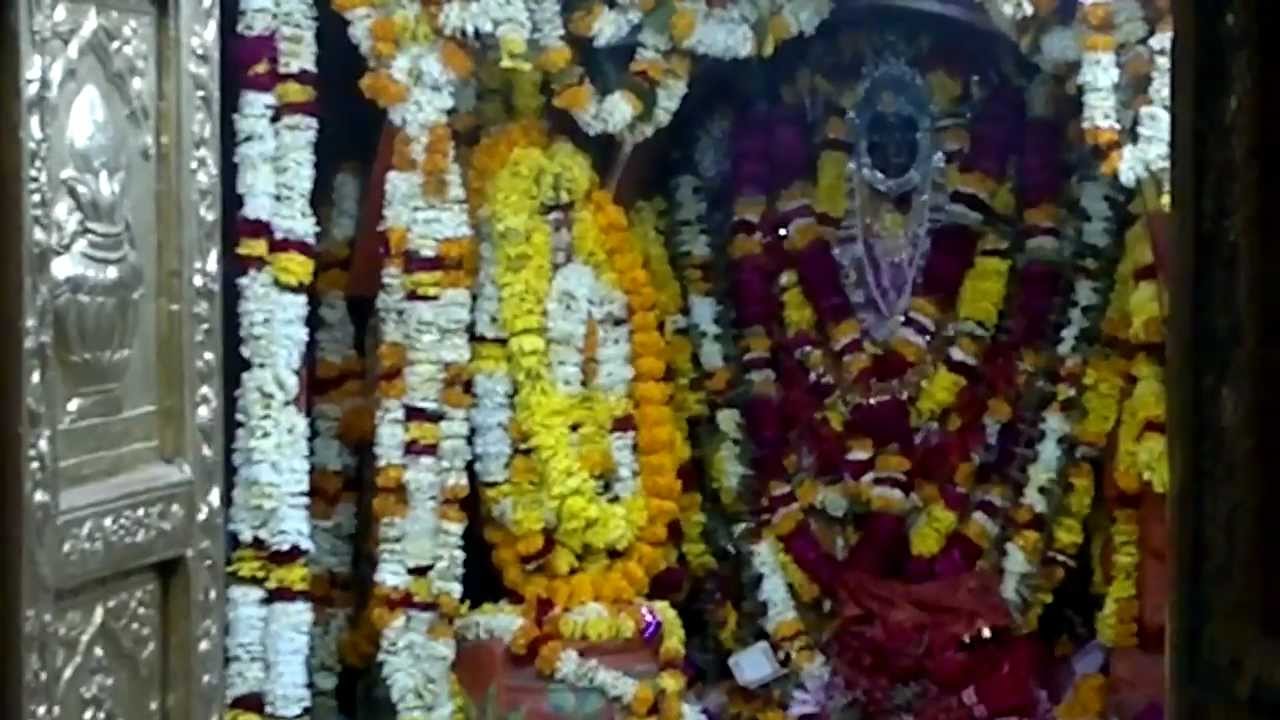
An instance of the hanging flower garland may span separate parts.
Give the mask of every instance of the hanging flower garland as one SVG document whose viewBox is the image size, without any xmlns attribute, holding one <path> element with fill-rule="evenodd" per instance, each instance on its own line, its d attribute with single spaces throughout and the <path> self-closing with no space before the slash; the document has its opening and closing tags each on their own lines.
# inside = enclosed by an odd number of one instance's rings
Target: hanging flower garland
<svg viewBox="0 0 1280 720">
<path fill-rule="evenodd" d="M 716 567 L 716 561 L 706 543 L 705 532 L 707 520 L 697 479 L 698 471 L 694 464 L 691 429 L 708 414 L 708 406 L 688 329 L 684 294 L 668 254 L 663 229 L 668 225 L 665 203 L 659 200 L 637 202 L 630 214 L 632 234 L 643 256 L 657 295 L 656 309 L 669 355 L 673 391 L 672 406 L 676 416 L 675 456 L 682 485 L 680 499 L 680 542 L 684 563 L 695 577 L 701 577 Z"/>
<path fill-rule="evenodd" d="M 1110 182 L 1103 178 L 1091 178 L 1081 183 L 1079 202 L 1087 217 L 1075 248 L 1075 276 L 1070 304 L 1058 335 L 1054 379 L 1053 403 L 1044 413 L 1044 432 L 1037 444 L 1035 457 L 1027 468 L 1028 483 L 1044 489 L 1038 496 L 1044 508 L 1022 530 L 1035 535 L 1025 544 L 1037 550 L 1034 557 L 1005 578 L 1006 595 L 1023 608 L 1022 619 L 1025 628 L 1034 629 L 1043 610 L 1052 601 L 1054 592 L 1075 563 L 1074 559 L 1084 539 L 1084 522 L 1093 507 L 1098 447 L 1083 441 L 1076 416 L 1088 418 L 1091 403 L 1087 389 L 1103 365 L 1089 363 L 1097 355 L 1095 331 L 1105 310 L 1107 276 L 1116 261 L 1111 249 L 1114 224 L 1112 216 Z M 1109 428 L 1099 436 L 1106 438 Z"/>
<path fill-rule="evenodd" d="M 349 21 L 349 32 L 371 67 L 359 84 L 366 95 L 387 110 L 388 119 L 398 129 L 391 169 L 386 175 L 381 227 L 386 236 L 378 303 L 378 404 L 374 442 L 376 489 L 373 505 L 376 545 L 375 587 L 356 630 L 348 637 L 348 649 L 357 661 L 366 663 L 376 654 L 397 712 L 402 717 L 447 710 L 461 702 L 451 670 L 456 649 L 451 623 L 461 604 L 466 516 L 459 504 L 469 491 L 468 465 L 471 460 L 469 370 L 472 285 L 476 262 L 468 202 L 449 121 L 459 85 L 475 70 L 470 56 L 459 44 L 439 34 L 441 8 L 417 6 L 390 16 L 367 0 L 335 0 L 334 6 Z"/>
<path fill-rule="evenodd" d="M 308 2 L 244 3 L 237 18 L 236 62 L 241 88 L 234 118 L 236 186 L 240 201 L 236 254 L 246 269 L 237 280 L 241 353 L 247 365 L 237 390 L 236 429 L 232 445 L 233 480 L 228 525 L 237 545 L 229 564 L 226 683 L 228 716 L 239 720 L 304 717 L 312 703 L 308 668 L 313 619 L 308 554 L 314 550 L 308 505 L 309 467 L 307 419 L 302 408 L 301 377 L 307 342 L 308 291 L 314 271 L 314 249 L 319 231 L 310 203 L 315 173 L 314 146 L 318 132 L 314 89 L 307 83 L 316 70 L 316 12 Z"/>
<path fill-rule="evenodd" d="M 624 214 L 605 193 L 594 190 L 596 180 L 586 157 L 563 142 L 545 149 L 534 146 L 516 149 L 494 180 L 489 196 L 501 324 L 507 338 L 507 367 L 514 384 L 514 427 L 519 429 L 507 482 L 485 487 L 486 532 L 505 583 L 527 600 L 545 596 L 558 606 L 573 606 L 593 600 L 619 601 L 643 594 L 651 577 L 674 560 L 665 544 L 668 524 L 679 517 L 676 444 L 665 340 L 659 330 L 654 290 L 642 256 L 634 249 Z M 597 476 L 610 479 L 603 495 L 597 488 Z"/>
<path fill-rule="evenodd" d="M 1135 188 L 1146 178 L 1151 178 L 1157 183 L 1166 211 L 1170 203 L 1170 175 L 1172 151 L 1172 55 L 1173 29 L 1163 29 L 1153 34 L 1145 41 L 1151 56 L 1152 67 L 1147 94 L 1148 102 L 1137 110 L 1136 141 L 1123 147 L 1118 169 L 1118 178 L 1126 187 Z"/>
<path fill-rule="evenodd" d="M 356 228 L 361 185 L 358 167 L 341 169 L 333 179 L 332 202 L 322 223 L 323 233 L 318 249 L 318 275 L 315 286 L 318 301 L 315 335 L 315 361 L 313 373 L 311 509 L 315 550 L 311 557 L 312 591 L 316 611 L 311 668 L 315 699 L 326 698 L 333 702 L 342 665 L 339 642 L 348 630 L 354 601 L 354 587 L 351 575 L 357 522 L 358 475 L 356 449 L 372 440 L 372 411 L 364 395 L 365 386 L 364 365 L 356 347 L 356 334 L 346 303 L 348 271 Z"/>
<path fill-rule="evenodd" d="M 475 609 L 457 623 L 458 638 L 468 641 L 500 641 L 515 657 L 532 658 L 538 672 L 549 679 L 580 689 L 594 689 L 628 712 L 630 717 L 660 720 L 705 720 L 706 714 L 696 706 L 683 701 L 687 679 L 680 669 L 685 653 L 685 632 L 678 613 L 667 602 L 644 602 L 629 604 L 605 604 L 591 602 L 566 610 L 556 610 L 540 620 L 527 608 L 504 603 L 485 605 Z M 624 641 L 642 639 L 656 646 L 660 669 L 653 678 L 636 678 L 593 659 L 585 658 L 576 650 L 566 646 L 570 643 Z"/>
<path fill-rule="evenodd" d="M 1096 619 L 1098 638 L 1105 645 L 1115 648 L 1137 647 L 1140 607 L 1138 576 L 1141 564 L 1140 527 L 1135 503 L 1145 489 L 1160 494 L 1168 491 L 1169 475 L 1165 421 L 1165 391 L 1160 357 L 1164 336 L 1164 317 L 1160 299 L 1161 292 L 1144 204 L 1141 200 L 1135 202 L 1136 220 L 1125 236 L 1124 252 L 1115 270 L 1115 283 L 1102 327 L 1114 349 L 1111 383 L 1113 388 L 1105 415 L 1116 432 L 1112 438 L 1111 476 L 1119 495 L 1114 502 L 1111 525 L 1102 550 L 1111 556 L 1101 577 L 1104 585 L 1103 606 Z"/>
<path fill-rule="evenodd" d="M 476 298 L 473 315 L 472 387 L 475 398 L 472 428 L 473 468 L 484 498 L 490 489 L 499 487 L 508 481 L 515 448 L 512 435 L 514 383 L 508 366 L 507 333 L 501 318 L 501 289 L 498 283 L 497 241 L 488 193 L 494 179 L 507 164 L 516 149 L 524 147 L 544 147 L 550 142 L 542 125 L 531 120 L 501 125 L 490 129 L 472 151 L 467 175 L 479 243 L 479 264 L 475 287 Z"/>
<path fill-rule="evenodd" d="M 1084 0 L 1079 11 L 1080 21 L 1083 25 L 1083 50 L 1078 79 L 1082 95 L 1082 125 L 1087 143 L 1099 149 L 1104 155 L 1103 171 L 1109 175 L 1117 171 L 1120 160 L 1120 133 L 1119 102 L 1117 93 L 1121 75 L 1117 54 L 1117 41 L 1113 33 L 1114 21 L 1112 0 Z"/>
<path fill-rule="evenodd" d="M 758 593 L 765 610 L 763 625 L 773 643 L 783 651 L 783 660 L 797 681 L 784 704 L 790 717 L 801 717 L 837 709 L 844 698 L 833 697 L 829 687 L 832 682 L 832 669 L 824 655 L 815 647 L 798 613 L 792 593 L 794 587 L 806 603 L 815 600 L 821 593 L 787 555 L 776 539 L 767 537 L 751 545 L 752 565 L 761 578 Z"/>
<path fill-rule="evenodd" d="M 728 329 L 724 325 L 726 312 L 715 293 L 719 272 L 715 269 L 712 245 L 706 226 L 707 203 L 701 179 L 691 173 L 675 178 L 672 195 L 674 230 L 671 238 L 672 254 L 679 268 L 689 316 L 689 332 L 707 396 L 708 412 L 714 423 L 703 451 L 704 463 L 722 505 L 731 511 L 742 508 L 744 487 L 750 470 L 743 462 L 744 432 L 741 412 L 726 400 L 733 387 L 734 372 L 728 356 L 730 350 Z"/>
</svg>

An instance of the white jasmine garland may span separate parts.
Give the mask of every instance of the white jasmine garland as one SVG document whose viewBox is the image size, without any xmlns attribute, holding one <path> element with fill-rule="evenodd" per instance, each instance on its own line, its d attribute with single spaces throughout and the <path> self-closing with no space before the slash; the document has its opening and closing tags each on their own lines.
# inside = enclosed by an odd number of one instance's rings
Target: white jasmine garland
<svg viewBox="0 0 1280 720">
<path fill-rule="evenodd" d="M 1093 50 L 1085 49 L 1082 53 L 1078 80 L 1082 93 L 1082 111 L 1081 122 L 1085 130 L 1120 130 L 1117 89 L 1120 79 L 1120 70 L 1115 50 Z M 1111 0 L 1085 0 L 1085 5 L 1107 3 Z"/>
<path fill-rule="evenodd" d="M 500 293 L 496 279 L 496 260 L 491 228 L 487 220 L 480 220 L 478 230 L 478 267 L 474 290 L 475 296 L 473 310 L 474 331 L 478 338 L 491 341 L 505 340 L 505 333 L 500 322 Z"/>
<path fill-rule="evenodd" d="M 649 138 L 658 131 L 669 125 L 688 91 L 688 79 L 681 73 L 669 67 L 654 88 L 654 104 L 649 113 L 648 117 L 635 123 L 624 131 L 623 136 L 626 141 L 637 144 Z M 635 56 L 640 59 L 650 55 L 657 55 L 656 51 L 641 47 Z"/>
<path fill-rule="evenodd" d="M 644 14 L 640 8 L 629 4 L 616 6 L 605 6 L 601 12 L 597 15 L 591 29 L 591 42 L 596 47 L 609 47 L 624 41 L 631 32 L 640 22 L 643 18 Z"/>
<path fill-rule="evenodd" d="M 385 520 L 380 526 L 375 581 L 390 589 L 408 589 L 410 569 L 426 572 L 427 585 L 438 598 L 461 599 L 463 524 L 442 513 L 441 494 L 459 493 L 467 481 L 467 467 L 472 458 L 470 412 L 445 403 L 443 377 L 470 364 L 471 287 L 441 287 L 421 296 L 409 294 L 404 271 L 390 263 L 384 263 L 376 313 L 384 342 L 396 342 L 405 348 L 404 401 L 384 397 L 378 409 L 373 451 L 379 469 L 404 465 L 409 506 L 406 518 Z M 389 60 L 372 54 L 371 23 L 381 12 L 410 27 L 423 22 L 421 3 L 401 2 L 382 6 L 372 14 L 356 10 L 344 13 L 351 24 L 349 31 L 371 67 L 385 71 L 408 91 L 406 99 L 387 108 L 388 120 L 411 138 L 410 152 L 415 161 L 422 162 L 430 129 L 446 124 L 458 101 L 459 81 L 443 62 L 441 39 L 410 40 Z M 455 710 L 451 672 L 456 646 L 446 632 L 429 633 L 436 623 L 448 623 L 448 617 L 407 609 L 382 632 L 378 658 L 400 720 L 447 720 Z M 444 197 L 424 198 L 422 176 L 394 171 L 387 174 L 381 228 L 405 230 L 408 253 L 417 258 L 438 257 L 443 242 L 464 240 L 473 236 L 458 158 L 450 156 L 444 174 Z M 509 46 L 532 34 L 537 40 L 557 38 L 563 34 L 557 3 L 532 0 L 528 3 L 484 2 L 467 7 L 452 2 L 443 14 L 447 32 L 479 42 L 492 32 Z M 429 460 L 405 453 L 407 405 L 440 419 L 435 457 Z"/>
<path fill-rule="evenodd" d="M 449 36 L 471 40 L 489 36 L 528 43 L 533 29 L 528 4 L 522 0 L 451 0 L 443 5 L 440 12 L 439 20 L 442 31 Z"/>
<path fill-rule="evenodd" d="M 774 634 L 782 623 L 798 620 L 798 615 L 795 604 L 773 541 L 767 538 L 757 542 L 751 546 L 751 556 L 754 569 L 761 577 L 759 595 L 766 611 L 763 624 L 767 632 Z"/>
<path fill-rule="evenodd" d="M 559 0 L 527 0 L 534 40 L 545 47 L 550 47 L 563 44 L 565 29 L 561 12 L 561 4 Z"/>
<path fill-rule="evenodd" d="M 453 710 L 451 668 L 457 645 L 452 636 L 437 637 L 430 632 L 436 623 L 446 622 L 434 613 L 410 609 L 405 611 L 383 630 L 381 639 L 383 676 L 399 719 L 412 718 L 419 720 L 450 720 Z"/>
<path fill-rule="evenodd" d="M 1031 0 L 984 0 L 988 10 L 1007 20 L 1018 22 L 1035 16 L 1035 7 Z"/>
<path fill-rule="evenodd" d="M 626 394 L 634 375 L 634 369 L 631 363 L 631 339 L 629 310 L 626 296 L 620 291 L 601 282 L 596 282 L 596 291 L 591 297 L 591 315 L 596 320 L 598 345 L 596 354 L 597 370 L 592 387 L 608 394 L 622 396 Z"/>
<path fill-rule="evenodd" d="M 411 137 L 425 137 L 431 127 L 447 122 L 449 111 L 453 109 L 455 100 L 455 78 L 444 64 L 440 54 L 439 41 L 430 45 L 409 45 L 401 49 L 391 61 L 387 69 L 393 78 L 408 88 L 408 96 L 405 101 L 388 108 L 388 118 Z"/>
<path fill-rule="evenodd" d="M 590 688 L 598 690 L 604 694 L 611 700 L 625 707 L 630 703 L 640 685 L 639 681 L 620 671 L 607 667 L 596 660 L 583 658 L 576 650 L 566 649 L 561 652 L 556 664 L 553 675 L 557 681 L 579 688 Z M 682 720 L 705 720 L 705 713 L 698 707 L 687 702 L 682 704 Z"/>
<path fill-rule="evenodd" d="M 1071 424 L 1057 407 L 1045 411 L 1040 423 L 1040 439 L 1036 444 L 1036 458 L 1027 469 L 1027 483 L 1023 490 L 1021 502 L 1042 515 L 1048 513 L 1050 502 L 1056 500 L 1056 483 L 1063 461 L 1063 453 L 1061 442 L 1071 432 Z"/>
<path fill-rule="evenodd" d="M 472 444 L 475 457 L 474 468 L 479 482 L 484 486 L 491 486 L 505 482 L 509 463 L 513 450 L 508 428 L 513 415 L 512 398 L 514 387 L 510 376 L 504 372 L 478 372 L 473 375 L 472 385 L 475 401 L 472 411 Z"/>
<path fill-rule="evenodd" d="M 547 321 L 546 336 L 553 380 L 562 392 L 574 392 L 583 389 L 584 351 L 593 296 L 597 293 L 595 274 L 590 268 L 580 262 L 570 262 L 556 271 L 545 301 L 545 309 Z"/>
<path fill-rule="evenodd" d="M 1059 334 L 1059 341 L 1056 349 L 1059 356 L 1065 359 L 1077 357 L 1080 336 L 1089 326 L 1089 313 L 1099 306 L 1103 298 L 1099 283 L 1086 277 L 1078 277 L 1074 283 L 1071 303 L 1066 324 Z"/>
<path fill-rule="evenodd" d="M 267 622 L 267 594 L 263 588 L 252 584 L 232 582 L 227 589 L 227 629 L 225 651 L 226 662 L 224 676 L 226 701 L 230 702 L 240 697 L 262 694 L 265 690 L 268 678 L 265 642 Z"/>
<path fill-rule="evenodd" d="M 749 465 L 743 461 L 744 447 L 744 431 L 745 423 L 739 410 L 729 407 L 717 409 L 715 415 L 716 427 L 718 436 L 715 442 L 712 464 L 712 478 L 723 501 L 727 504 L 733 504 L 741 495 L 743 486 L 750 472 Z"/>
<path fill-rule="evenodd" d="M 276 28 L 276 10 L 277 0 L 241 0 L 238 4 L 238 13 L 235 30 L 236 34 L 248 37 L 258 37 L 272 34 Z"/>
<path fill-rule="evenodd" d="M 309 305 L 305 287 L 290 289 L 281 286 L 269 264 L 249 267 L 237 280 L 240 353 L 247 366 L 236 389 L 235 426 L 231 450 L 233 472 L 228 528 L 242 550 L 302 553 L 305 564 L 316 547 L 310 516 L 311 451 L 308 419 L 300 405 L 302 363 L 307 347 Z M 240 201 L 240 218 L 269 225 L 270 237 L 241 239 L 252 244 L 283 240 L 315 245 L 319 229 L 310 203 L 315 177 L 315 147 L 319 121 L 302 113 L 279 114 L 280 104 L 273 92 L 242 90 L 234 117 L 236 188 Z M 269 716 L 284 718 L 304 717 L 311 705 L 310 653 L 314 616 L 310 597 L 271 600 L 264 586 L 235 579 L 228 593 L 227 703 L 248 695 L 261 696 Z M 235 19 L 238 32 L 248 37 L 271 37 L 275 44 L 277 71 L 286 77 L 316 70 L 316 10 L 306 0 L 244 0 Z M 320 459 L 341 465 L 341 453 L 322 442 Z M 322 554 L 319 562 L 333 564 L 332 557 Z M 324 537 L 325 552 L 332 550 Z"/>
<path fill-rule="evenodd" d="M 351 572 L 357 519 L 355 506 L 350 493 L 342 492 L 330 518 L 313 518 L 313 537 L 315 548 L 309 559 L 313 576 L 329 575 L 339 582 Z M 316 470 L 329 472 L 345 478 L 355 472 L 358 458 L 339 438 L 340 420 L 351 405 L 362 401 L 342 393 L 318 396 L 312 408 L 312 465 Z M 349 367 L 356 362 L 355 330 L 346 307 L 346 296 L 339 288 L 320 293 L 315 335 L 315 353 L 318 361 L 339 368 Z M 317 620 L 313 630 L 311 673 L 316 695 L 333 697 L 341 667 L 338 644 L 349 623 L 352 608 L 348 606 L 317 607 Z M 344 169 L 334 177 L 331 209 L 320 248 L 322 253 L 340 257 L 349 255 L 357 224 L 360 181 L 354 170 Z M 342 376 L 331 379 L 336 383 L 361 381 L 360 375 Z"/>
<path fill-rule="evenodd" d="M 799 614 L 778 554 L 783 551 L 772 538 L 765 538 L 751 545 L 750 549 L 752 565 L 761 578 L 758 594 L 766 612 L 762 623 L 772 637 L 783 623 L 799 622 Z M 800 681 L 787 704 L 796 710 L 793 716 L 802 716 L 807 705 L 817 701 L 826 703 L 826 688 L 831 678 L 831 667 L 822 653 L 814 651 L 810 663 L 788 669 Z"/>
<path fill-rule="evenodd" d="M 741 59 L 753 56 L 757 48 L 755 27 L 760 18 L 760 9 L 755 2 L 735 2 L 722 7 L 711 7 L 703 0 L 698 0 L 691 2 L 676 2 L 677 11 L 693 12 L 697 22 L 692 33 L 679 47 L 697 54 L 719 59 Z"/>
<path fill-rule="evenodd" d="M 1004 556 L 1002 560 L 1002 568 L 1003 572 L 1000 590 L 1001 595 L 1009 606 L 1016 614 L 1020 614 L 1027 601 L 1024 591 L 1024 580 L 1035 570 L 1020 546 L 1011 540 L 1004 544 Z"/>
<path fill-rule="evenodd" d="M 268 605 L 265 641 L 269 680 L 264 694 L 266 712 L 270 716 L 280 718 L 301 717 L 311 705 L 311 691 L 308 674 L 308 664 L 311 633 L 314 619 L 310 600 L 290 601 L 273 601 Z"/>
<path fill-rule="evenodd" d="M 347 12 L 344 16 L 348 23 L 347 30 L 348 37 L 360 52 L 363 57 L 368 58 L 374 54 L 374 41 L 371 27 L 378 16 L 377 10 L 372 7 L 359 7 Z"/>
<path fill-rule="evenodd" d="M 1138 141 L 1127 145 L 1123 148 L 1118 177 L 1126 187 L 1136 187 L 1144 178 L 1155 177 L 1164 191 L 1168 189 L 1171 164 L 1172 121 L 1171 114 L 1171 56 L 1173 32 L 1163 31 L 1152 36 L 1147 43 L 1151 50 L 1153 66 L 1148 94 L 1151 103 L 1139 109 L 1136 131 Z"/>
<path fill-rule="evenodd" d="M 311 205 L 311 195 L 315 181 L 315 144 L 318 136 L 319 124 L 316 118 L 302 114 L 284 115 L 276 124 L 277 151 L 275 156 L 276 196 L 271 220 L 272 230 L 277 238 L 314 244 L 318 234 L 318 224 Z"/>
<path fill-rule="evenodd" d="M 477 641 L 496 640 L 508 645 L 516 634 L 527 622 L 517 608 L 505 603 L 483 605 L 462 616 L 455 624 L 455 632 L 460 641 Z"/>
<path fill-rule="evenodd" d="M 268 270 L 253 268 L 236 280 L 241 295 L 238 308 L 242 355 L 249 365 L 236 392 L 236 428 L 232 444 L 232 464 L 236 468 L 227 528 L 245 545 L 259 540 L 275 551 L 296 548 L 308 551 L 312 548 L 307 507 L 310 472 L 307 443 L 307 420 L 297 405 L 300 368 L 307 341 L 307 297 L 278 287 Z"/>
<path fill-rule="evenodd" d="M 1080 204 L 1086 213 L 1087 217 L 1081 228 L 1081 240 L 1088 245 L 1098 248 L 1108 248 L 1115 240 L 1114 214 L 1112 208 L 1112 203 L 1116 198 L 1116 189 L 1104 179 L 1096 178 L 1082 182 L 1080 189 Z"/>
<path fill-rule="evenodd" d="M 798 35 L 806 37 L 813 35 L 817 30 L 819 26 L 831 14 L 833 3 L 829 0 L 788 0 L 778 3 L 778 13 L 787 20 L 790 26 Z M 1029 0 L 1020 0 L 1024 2 Z"/>
<path fill-rule="evenodd" d="M 571 110 L 571 114 L 583 131 L 592 136 L 607 135 L 618 135 L 632 123 L 638 115 L 638 110 L 630 98 L 631 94 L 624 90 L 615 90 L 602 97 L 588 78 L 584 83 L 591 89 L 591 98 L 584 108 Z"/>
<path fill-rule="evenodd" d="M 277 71 L 283 75 L 294 75 L 318 72 L 318 48 L 316 35 L 318 16 L 315 4 L 310 0 L 272 0 L 276 5 L 276 18 L 278 25 L 276 36 L 278 60 Z"/>
<path fill-rule="evenodd" d="M 241 201 L 241 215 L 248 219 L 268 223 L 273 218 L 276 192 L 276 169 L 277 141 L 273 119 L 278 104 L 274 93 L 247 90 L 240 92 L 237 111 L 232 118 L 235 137 L 233 159 L 236 166 L 236 191 Z"/>
<path fill-rule="evenodd" d="M 614 466 L 614 477 L 610 488 L 614 497 L 621 499 L 632 498 L 639 491 L 639 466 L 636 448 L 636 433 L 632 431 L 612 431 L 610 435 L 610 445 Z"/>
</svg>

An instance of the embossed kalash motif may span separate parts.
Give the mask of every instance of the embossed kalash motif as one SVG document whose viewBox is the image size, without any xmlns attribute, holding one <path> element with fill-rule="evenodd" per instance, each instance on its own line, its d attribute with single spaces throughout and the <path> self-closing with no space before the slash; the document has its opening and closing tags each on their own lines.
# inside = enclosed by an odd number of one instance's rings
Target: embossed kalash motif
<svg viewBox="0 0 1280 720">
<path fill-rule="evenodd" d="M 58 176 L 67 196 L 55 207 L 55 215 L 68 219 L 60 254 L 50 263 L 51 288 L 57 356 L 77 392 L 79 416 L 105 416 L 121 412 L 118 390 L 132 358 L 144 281 L 124 203 L 126 172 L 125 149 L 99 89 L 92 83 L 84 85 L 71 105 L 67 135 L 70 166 Z"/>
<path fill-rule="evenodd" d="M 21 291 L 23 412 L 17 427 L 23 446 L 18 577 L 22 629 L 10 671 L 22 673 L 20 718 L 218 718 L 221 707 L 223 534 L 221 406 L 220 226 L 218 2 L 209 0 L 157 3 L 150 0 L 113 0 L 107 3 L 19 0 L 14 14 L 22 91 L 11 141 L 23 143 L 23 237 L 9 256 L 25 270 Z M 71 456 L 60 428 L 85 420 L 114 418 L 132 398 L 124 377 L 161 343 L 169 346 L 172 372 L 160 373 L 172 403 L 167 445 L 154 473 L 112 476 L 136 464 L 93 475 L 93 487 L 68 510 L 68 479 L 61 470 Z M 134 183 L 151 184 L 138 165 L 169 168 L 168 184 L 152 197 Z M 156 345 L 142 342 L 150 312 L 164 320 Z M 168 113 L 156 113 L 156 83 L 163 78 Z M 156 137 L 166 138 L 160 162 L 151 163 Z M 152 293 L 146 277 L 166 277 L 162 292 Z M 142 245 L 153 229 L 164 241 Z"/>
</svg>

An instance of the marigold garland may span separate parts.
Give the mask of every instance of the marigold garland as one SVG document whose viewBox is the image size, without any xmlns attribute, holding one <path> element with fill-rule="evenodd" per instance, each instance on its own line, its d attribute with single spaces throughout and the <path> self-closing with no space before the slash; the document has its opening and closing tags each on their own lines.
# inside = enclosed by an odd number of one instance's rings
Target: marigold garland
<svg viewBox="0 0 1280 720">
<path fill-rule="evenodd" d="M 495 240 L 496 282 L 500 292 L 500 319 L 507 336 L 508 362 L 515 389 L 514 415 L 519 443 L 531 452 L 515 454 L 509 483 L 486 489 L 487 538 L 495 544 L 494 558 L 508 586 L 528 598 L 547 597 L 562 607 L 594 600 L 619 601 L 643 594 L 651 577 L 673 560 L 664 545 L 667 524 L 679 516 L 675 418 L 669 406 L 672 390 L 667 382 L 667 352 L 656 312 L 657 295 L 632 240 L 625 215 L 604 192 L 593 189 L 597 181 L 585 156 L 561 141 L 545 150 L 529 146 L 515 150 L 488 192 Z M 547 216 L 556 206 L 570 206 L 567 248 L 583 270 L 594 274 L 605 315 L 593 316 L 602 341 L 599 373 L 584 390 L 567 394 L 552 374 L 548 327 L 563 319 L 547 316 L 556 272 L 553 245 L 555 232 Z M 638 491 L 611 503 L 599 496 L 593 476 L 613 469 L 592 460 L 596 452 L 604 459 L 629 440 L 635 443 Z M 609 311 L 611 293 L 623 301 L 621 358 L 606 357 L 604 341 Z M 630 367 L 613 369 L 611 364 L 630 357 Z M 591 321 L 581 330 L 583 343 L 590 334 Z M 605 552 L 622 553 L 617 559 L 607 559 Z M 634 430 L 625 427 L 634 416 Z"/>
</svg>

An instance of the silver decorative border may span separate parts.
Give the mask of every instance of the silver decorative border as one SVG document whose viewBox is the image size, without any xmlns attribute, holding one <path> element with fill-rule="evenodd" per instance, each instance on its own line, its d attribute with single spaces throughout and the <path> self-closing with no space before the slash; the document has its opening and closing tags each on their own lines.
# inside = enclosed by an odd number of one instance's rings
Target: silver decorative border
<svg viewBox="0 0 1280 720">
<path fill-rule="evenodd" d="M 178 207 L 159 232 L 182 243 L 176 250 L 179 311 L 173 334 L 180 333 L 185 366 L 180 372 L 182 397 L 176 407 L 189 419 L 177 444 L 181 472 L 190 478 L 191 512 L 182 539 L 188 547 L 176 564 L 168 613 L 176 620 L 165 637 L 172 682 L 165 687 L 165 717 L 215 720 L 222 712 L 223 567 L 224 563 L 221 396 L 221 209 L 219 97 L 219 4 L 213 0 L 155 0 L 159 7 L 161 57 L 165 57 L 160 125 Z M 20 238 L 23 252 L 21 379 L 26 389 L 19 421 L 22 444 L 21 475 L 23 540 L 19 568 L 21 623 L 18 657 L 22 668 L 20 716 L 29 720 L 49 720 L 60 715 L 53 638 L 57 627 L 54 604 L 60 541 L 52 414 L 41 388 L 49 365 L 50 325 L 45 311 L 47 290 L 32 270 L 31 255 L 49 242 L 51 216 L 47 192 L 50 119 L 55 108 L 51 91 L 51 56 L 59 0 L 17 0 L 15 10 L 20 91 L 21 163 L 24 172 Z"/>
</svg>

